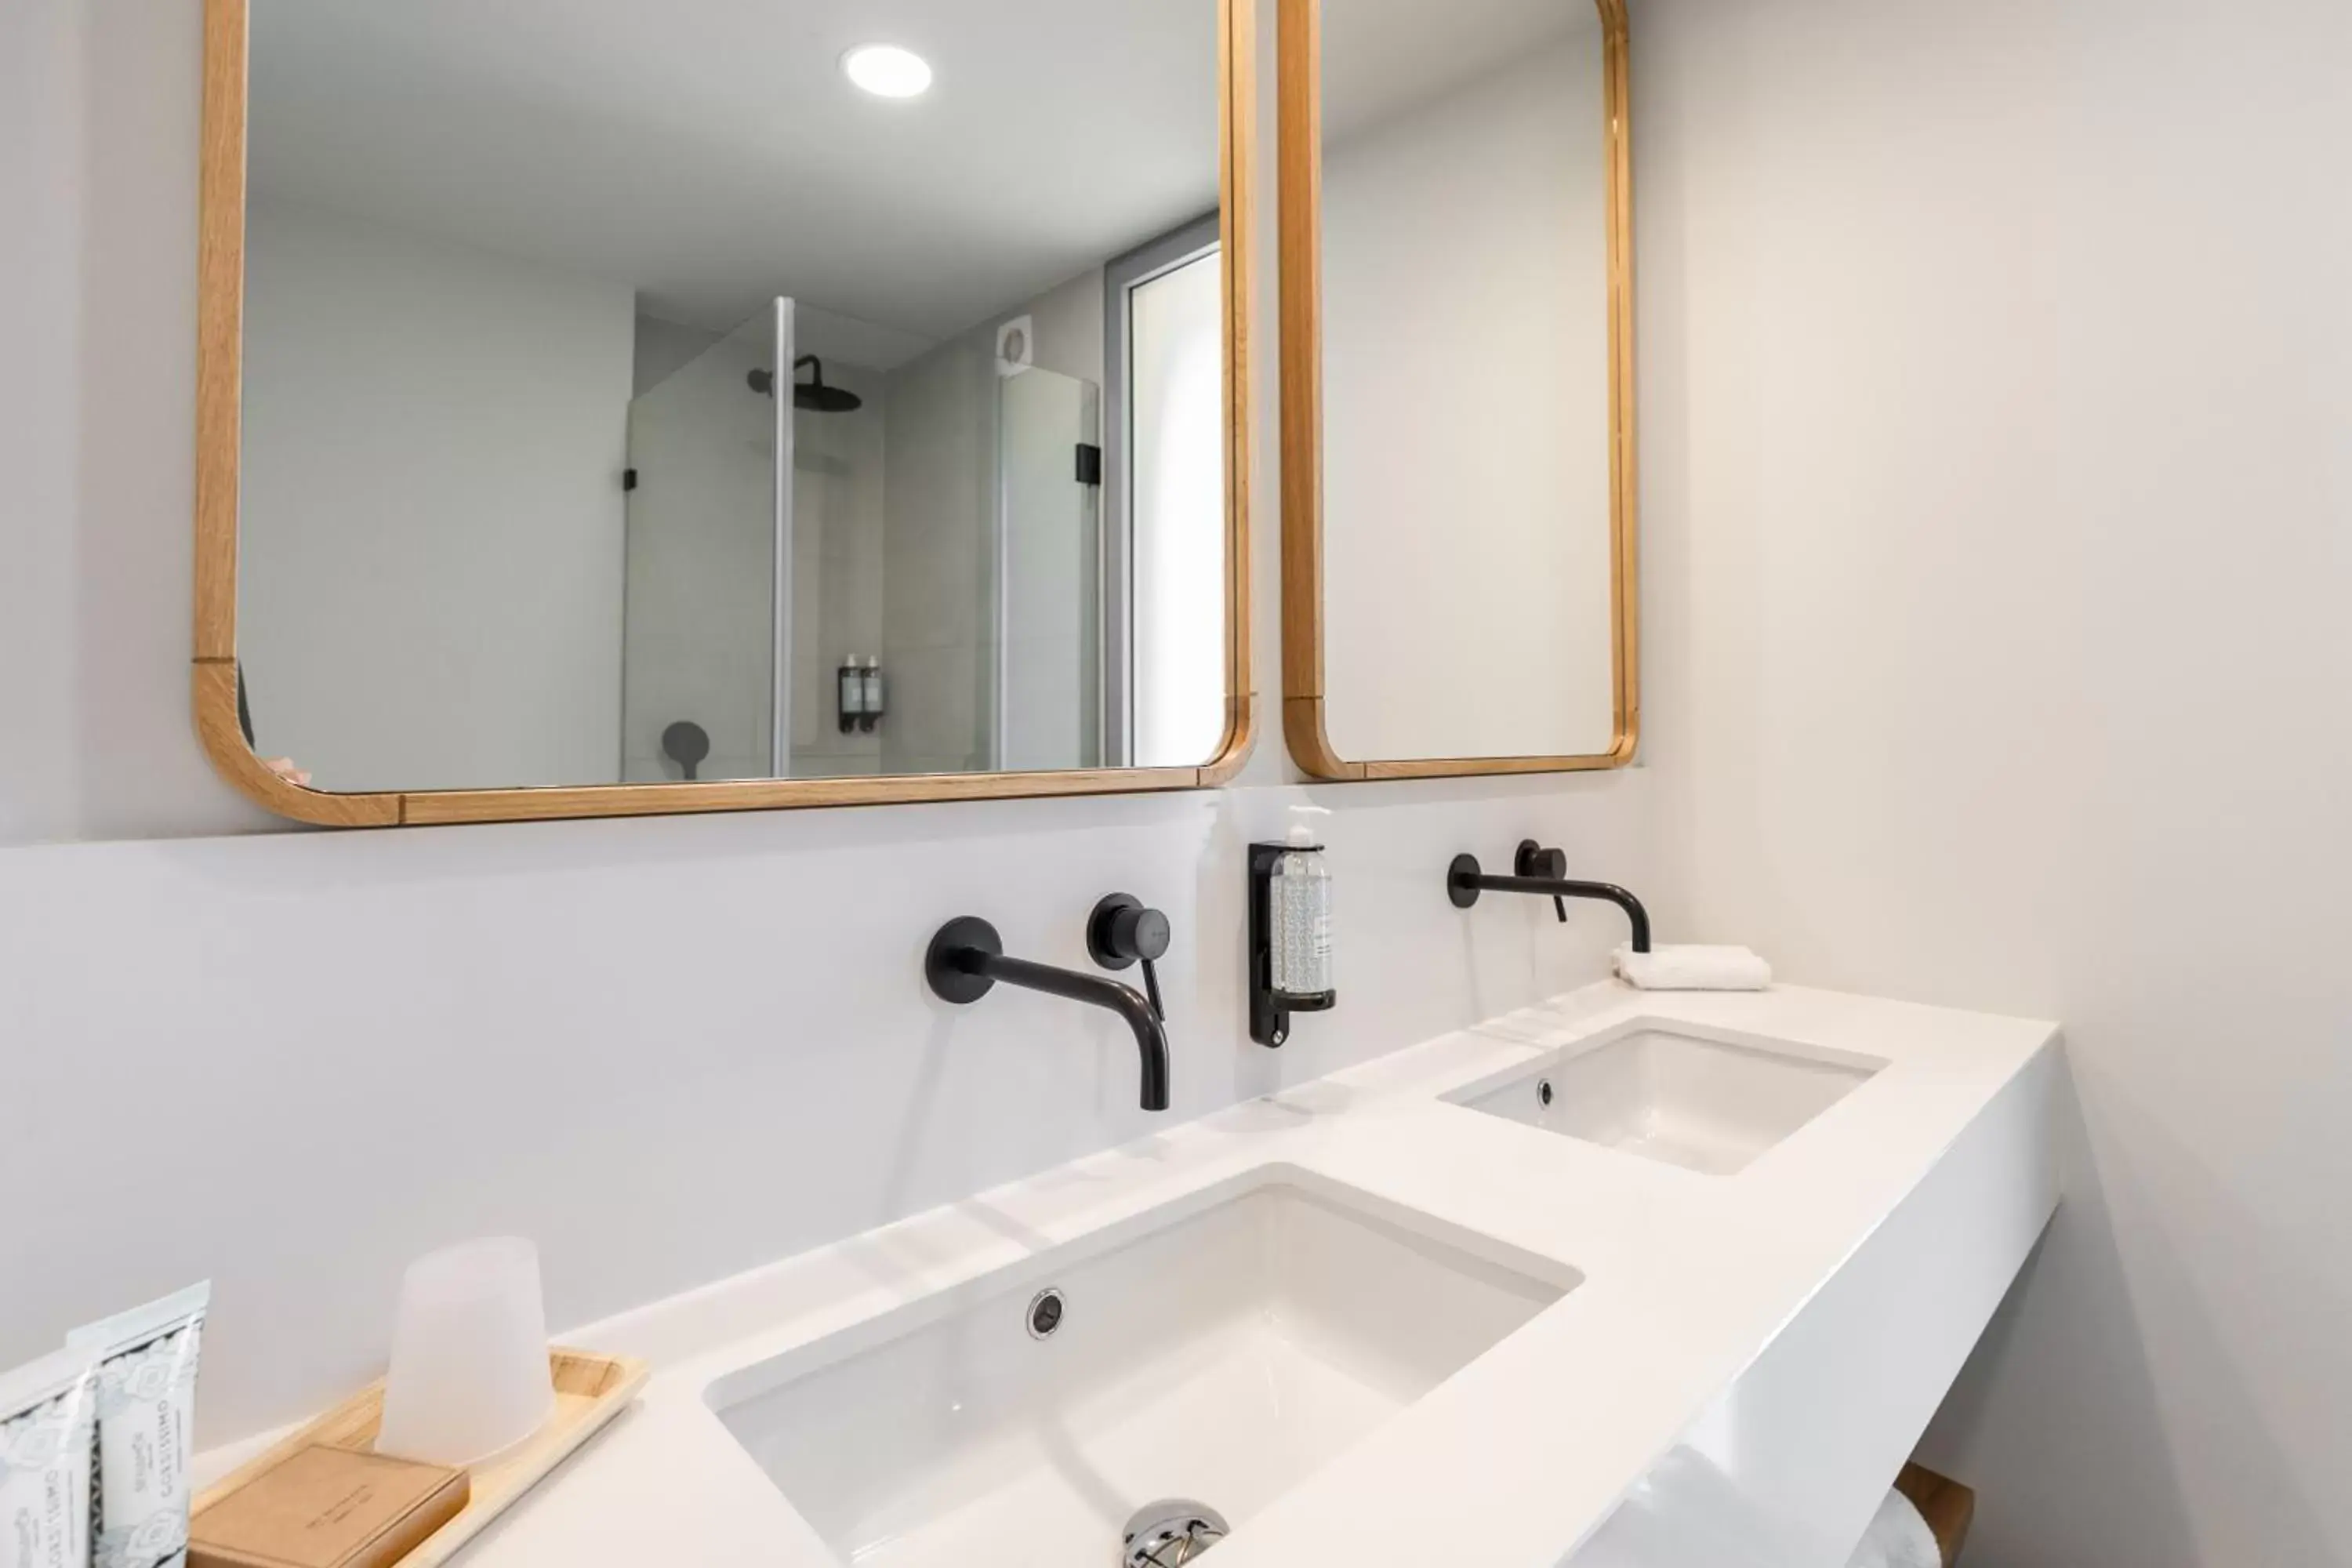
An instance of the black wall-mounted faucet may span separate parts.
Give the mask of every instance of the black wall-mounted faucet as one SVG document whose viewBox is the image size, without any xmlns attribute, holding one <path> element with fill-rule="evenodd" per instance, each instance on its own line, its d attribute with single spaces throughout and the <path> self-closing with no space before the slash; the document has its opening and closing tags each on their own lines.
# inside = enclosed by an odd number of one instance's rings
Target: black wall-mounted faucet
<svg viewBox="0 0 2352 1568">
<path fill-rule="evenodd" d="M 1166 1111 L 1170 1103 L 1170 1067 L 1167 1037 L 1151 962 L 1165 952 L 1169 940 L 1166 918 L 1131 900 L 1114 908 L 1115 897 L 1099 904 L 1089 928 L 1089 947 L 1097 960 L 1117 968 L 1141 960 L 1153 996 L 1150 999 L 1123 983 L 1004 955 L 1001 938 L 992 924 L 974 917 L 961 917 L 941 927 L 930 942 L 925 960 L 925 976 L 934 993 L 950 1003 L 968 1005 L 986 995 L 999 982 L 1111 1011 L 1128 1024 L 1137 1042 L 1141 1068 L 1140 1106 L 1147 1111 Z M 1104 955 L 1107 951 L 1123 962 L 1113 964 Z"/>
<path fill-rule="evenodd" d="M 1467 853 L 1455 857 L 1447 869 L 1447 890 L 1454 906 L 1465 910 L 1476 904 L 1483 890 L 1552 897 L 1559 921 L 1568 921 L 1564 900 L 1570 898 L 1611 902 L 1623 910 L 1631 922 L 1633 951 L 1646 953 L 1652 950 L 1650 921 L 1645 909 L 1632 892 L 1612 884 L 1567 879 L 1565 853 L 1558 849 L 1545 849 L 1530 839 L 1517 846 L 1512 876 L 1485 876 L 1477 859 Z"/>
</svg>

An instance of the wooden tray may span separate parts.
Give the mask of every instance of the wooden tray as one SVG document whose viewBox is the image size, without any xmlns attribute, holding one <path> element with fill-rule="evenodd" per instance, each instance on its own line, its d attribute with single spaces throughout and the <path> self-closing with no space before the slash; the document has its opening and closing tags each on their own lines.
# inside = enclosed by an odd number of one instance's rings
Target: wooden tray
<svg viewBox="0 0 2352 1568">
<path fill-rule="evenodd" d="M 556 1401 L 555 1414 L 537 1434 L 492 1462 L 468 1468 L 471 1499 L 462 1511 L 399 1561 L 402 1568 L 437 1568 L 628 1405 L 649 1375 L 646 1363 L 634 1360 L 555 1348 L 550 1354 Z M 383 1385 L 380 1380 L 198 1495 L 193 1508 L 197 1514 L 251 1479 L 277 1466 L 302 1447 L 316 1443 L 372 1453 L 381 1423 Z"/>
</svg>

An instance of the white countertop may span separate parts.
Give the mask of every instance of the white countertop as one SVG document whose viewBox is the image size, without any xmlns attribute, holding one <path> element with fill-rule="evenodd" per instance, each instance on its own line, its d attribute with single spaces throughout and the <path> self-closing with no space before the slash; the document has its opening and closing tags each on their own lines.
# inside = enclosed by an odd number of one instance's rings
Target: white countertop
<svg viewBox="0 0 2352 1568">
<path fill-rule="evenodd" d="M 470 1568 L 533 1564 L 759 1563 L 831 1568 L 835 1559 L 711 1411 L 705 1392 L 720 1378 L 1267 1163 L 1298 1166 L 1569 1267 L 1583 1282 L 1531 1322 L 1269 1507 L 1215 1550 L 1222 1568 L 1553 1564 L 1588 1539 L 1914 1190 L 2001 1090 L 2057 1042 L 2055 1026 L 1786 987 L 1755 994 L 1641 994 L 1610 983 L 1471 1028 L 565 1336 L 572 1343 L 647 1357 L 656 1369 L 642 1401 L 470 1548 Z M 1710 1026 L 1886 1061 L 1886 1068 L 1736 1176 L 1708 1176 L 1450 1106 L 1435 1098 L 1636 1017 Z"/>
</svg>

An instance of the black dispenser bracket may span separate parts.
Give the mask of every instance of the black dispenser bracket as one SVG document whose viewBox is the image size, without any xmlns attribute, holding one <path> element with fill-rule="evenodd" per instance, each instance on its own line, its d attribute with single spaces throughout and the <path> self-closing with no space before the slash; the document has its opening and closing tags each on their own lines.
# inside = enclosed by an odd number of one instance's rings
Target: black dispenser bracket
<svg viewBox="0 0 2352 1568">
<path fill-rule="evenodd" d="M 1277 1049 L 1288 1039 L 1292 1012 L 1327 1011 L 1336 1006 L 1336 991 L 1307 995 L 1279 993 L 1273 988 L 1273 876 L 1289 845 L 1282 843 L 1253 843 L 1248 849 L 1248 920 L 1250 955 L 1249 1012 L 1251 1038 L 1262 1046 Z"/>
</svg>

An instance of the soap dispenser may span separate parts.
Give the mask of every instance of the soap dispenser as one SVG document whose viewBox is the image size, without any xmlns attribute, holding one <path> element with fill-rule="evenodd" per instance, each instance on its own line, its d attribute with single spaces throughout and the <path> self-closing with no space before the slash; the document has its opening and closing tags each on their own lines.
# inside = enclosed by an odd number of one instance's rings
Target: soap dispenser
<svg viewBox="0 0 2352 1568">
<path fill-rule="evenodd" d="M 838 726 L 840 732 L 846 734 L 857 729 L 866 710 L 864 672 L 857 655 L 845 655 L 836 673 Z"/>
<path fill-rule="evenodd" d="M 1304 805 L 1291 808 L 1289 831 L 1286 842 L 1252 844 L 1249 850 L 1251 974 L 1250 1026 L 1254 1041 L 1277 1048 L 1287 1039 L 1291 1012 L 1328 1010 L 1335 1005 L 1331 919 L 1332 877 L 1318 823 L 1330 814 L 1324 808 Z"/>
</svg>

